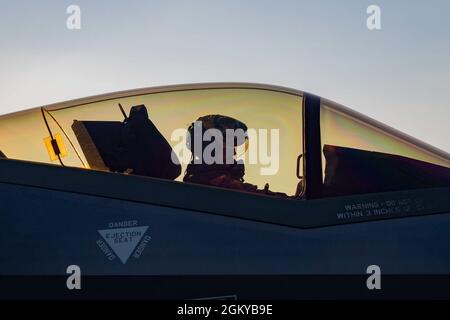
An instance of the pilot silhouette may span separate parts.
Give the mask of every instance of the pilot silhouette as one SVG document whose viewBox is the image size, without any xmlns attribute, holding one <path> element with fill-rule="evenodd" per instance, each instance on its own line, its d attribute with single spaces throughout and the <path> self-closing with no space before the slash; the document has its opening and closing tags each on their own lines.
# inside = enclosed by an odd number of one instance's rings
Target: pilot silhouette
<svg viewBox="0 0 450 320">
<path fill-rule="evenodd" d="M 245 169 L 244 163 L 240 160 L 235 160 L 236 152 L 236 148 L 246 142 L 246 135 L 248 128 L 244 123 L 236 119 L 227 116 L 219 115 L 207 115 L 199 118 L 189 126 L 188 131 L 187 147 L 191 150 L 192 154 L 191 162 L 188 164 L 183 181 L 188 182 L 207 185 L 240 190 L 250 192 L 281 196 L 285 197 L 285 193 L 270 192 L 268 183 L 261 191 L 257 186 L 244 181 Z M 203 161 L 196 163 L 195 159 L 202 159 L 204 151 L 208 144 L 194 138 L 195 123 L 201 123 L 202 133 L 209 129 L 217 129 L 222 133 L 223 159 L 222 163 L 217 163 L 207 164 Z M 227 146 L 226 133 L 228 129 L 236 130 L 241 129 L 245 134 L 245 139 L 235 139 L 231 142 L 232 146 Z M 233 148 L 233 158 L 231 162 L 226 157 L 228 148 Z M 201 147 L 195 146 L 198 142 L 202 143 Z"/>
</svg>

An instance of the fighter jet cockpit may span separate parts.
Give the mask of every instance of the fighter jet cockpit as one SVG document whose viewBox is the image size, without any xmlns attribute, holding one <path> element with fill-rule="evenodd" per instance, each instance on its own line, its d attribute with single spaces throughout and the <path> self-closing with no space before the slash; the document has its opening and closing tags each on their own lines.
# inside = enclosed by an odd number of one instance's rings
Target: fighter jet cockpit
<svg viewBox="0 0 450 320">
<path fill-rule="evenodd" d="M 421 143 L 325 99 L 321 98 L 316 120 L 306 119 L 305 112 L 309 107 L 302 92 L 258 87 L 221 86 L 205 88 L 140 91 L 108 95 L 42 107 L 0 117 L 0 161 L 24 161 L 105 172 L 111 174 L 137 176 L 147 179 L 161 179 L 184 184 L 196 185 L 294 200 L 308 199 L 306 191 L 314 179 L 321 184 L 320 197 L 333 197 L 411 189 L 442 187 L 450 186 L 450 161 L 448 154 Z M 322 169 L 312 174 L 307 168 L 313 165 Z M 309 142 L 313 138 L 319 148 L 311 149 Z"/>
</svg>

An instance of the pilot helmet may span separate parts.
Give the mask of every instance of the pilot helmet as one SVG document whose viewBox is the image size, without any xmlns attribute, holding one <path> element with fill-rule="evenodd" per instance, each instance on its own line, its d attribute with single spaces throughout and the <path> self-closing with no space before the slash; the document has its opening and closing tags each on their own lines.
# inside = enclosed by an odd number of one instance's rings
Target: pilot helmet
<svg viewBox="0 0 450 320">
<path fill-rule="evenodd" d="M 186 144 L 189 150 L 193 152 L 195 151 L 194 144 L 194 131 L 196 122 L 201 122 L 202 134 L 209 129 L 215 129 L 219 130 L 222 134 L 225 141 L 226 137 L 226 130 L 230 129 L 233 130 L 241 130 L 245 133 L 243 139 L 238 139 L 236 134 L 234 138 L 233 149 L 241 146 L 245 147 L 243 153 L 247 150 L 248 146 L 248 137 L 247 132 L 248 128 L 244 123 L 234 118 L 226 116 L 220 115 L 207 115 L 199 118 L 188 127 L 188 136 L 191 139 L 186 139 Z M 204 150 L 203 139 L 202 142 L 202 148 L 199 149 Z"/>
</svg>

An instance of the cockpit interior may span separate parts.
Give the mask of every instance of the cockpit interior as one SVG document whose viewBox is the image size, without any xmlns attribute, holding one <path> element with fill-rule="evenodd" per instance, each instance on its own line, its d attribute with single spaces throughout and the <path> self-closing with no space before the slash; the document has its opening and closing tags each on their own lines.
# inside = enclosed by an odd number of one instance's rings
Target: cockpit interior
<svg viewBox="0 0 450 320">
<path fill-rule="evenodd" d="M 304 199 L 304 189 L 308 187 L 308 176 L 304 177 L 308 161 L 305 156 L 305 140 L 312 138 L 305 133 L 304 98 L 303 93 L 240 87 L 164 91 L 107 97 L 38 108 L 0 117 L 0 158 L 80 168 L 126 175 L 134 175 L 168 180 L 180 183 L 195 183 L 210 186 L 290 199 Z M 317 161 L 322 168 L 322 197 L 331 197 L 412 189 L 444 187 L 450 186 L 450 161 L 447 154 L 415 143 L 345 109 L 324 99 L 320 106 L 320 156 Z M 233 143 L 232 163 L 216 163 L 200 162 L 186 140 L 190 139 L 189 130 L 199 118 L 209 125 L 201 130 L 214 129 L 207 141 L 212 142 L 220 139 L 216 134 L 226 135 L 227 130 L 239 128 L 245 132 L 245 143 Z M 220 148 L 209 153 L 213 156 L 222 157 Z M 206 145 L 196 151 L 208 152 Z"/>
</svg>

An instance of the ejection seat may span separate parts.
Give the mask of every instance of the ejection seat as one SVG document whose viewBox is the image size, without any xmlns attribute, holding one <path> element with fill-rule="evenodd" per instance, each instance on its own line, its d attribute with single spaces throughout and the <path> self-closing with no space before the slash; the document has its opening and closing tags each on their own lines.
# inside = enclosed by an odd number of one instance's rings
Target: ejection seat
<svg viewBox="0 0 450 320">
<path fill-rule="evenodd" d="M 181 174 L 181 165 L 171 159 L 176 158 L 170 145 L 149 118 L 145 105 L 131 107 L 129 116 L 123 122 L 117 121 L 73 121 L 72 128 L 90 167 L 94 169 L 107 171 L 125 173 L 174 180 Z"/>
<path fill-rule="evenodd" d="M 0 150 L 0 158 L 7 158 L 5 154 Z"/>
</svg>

